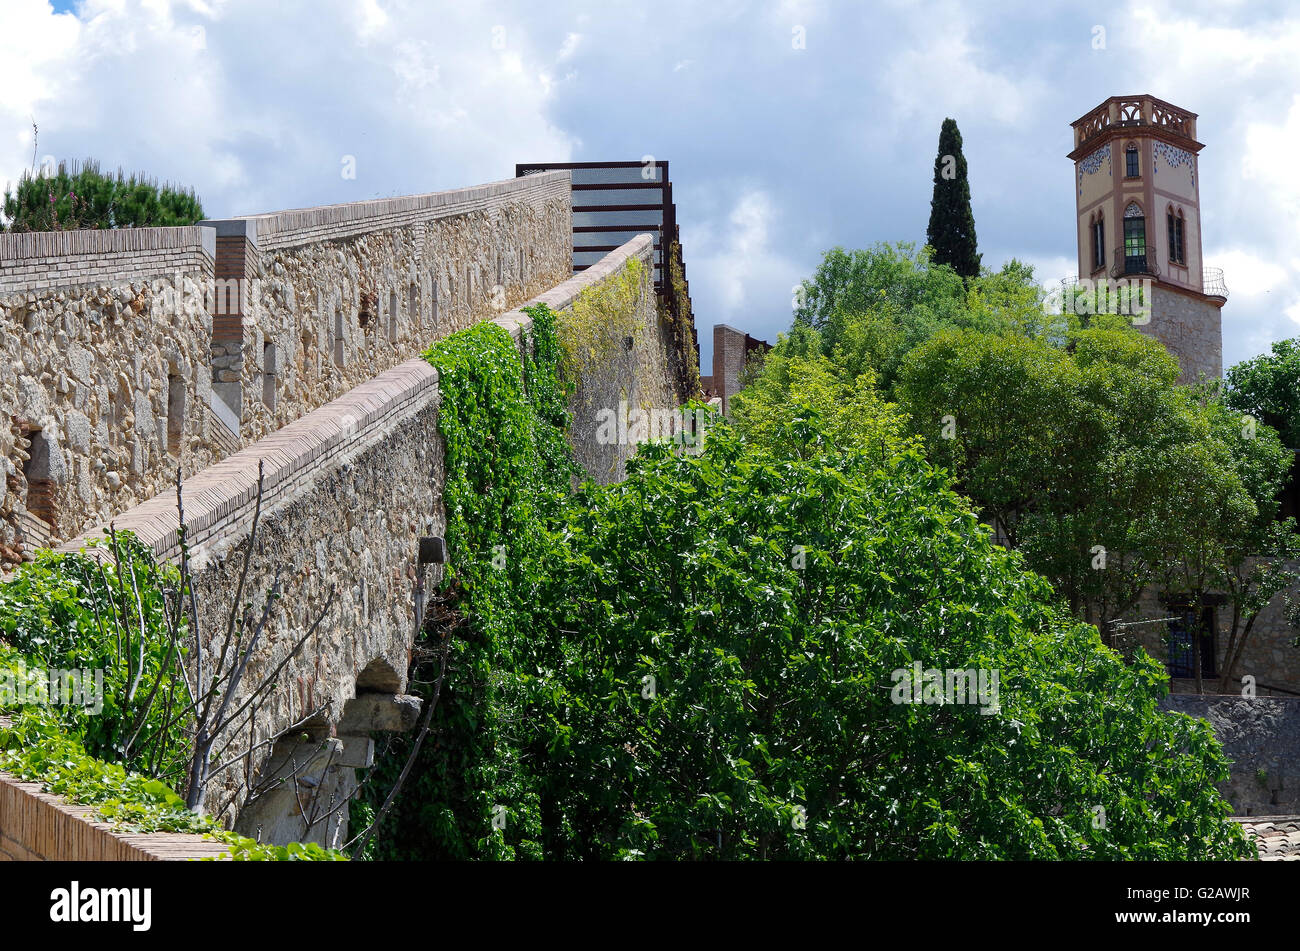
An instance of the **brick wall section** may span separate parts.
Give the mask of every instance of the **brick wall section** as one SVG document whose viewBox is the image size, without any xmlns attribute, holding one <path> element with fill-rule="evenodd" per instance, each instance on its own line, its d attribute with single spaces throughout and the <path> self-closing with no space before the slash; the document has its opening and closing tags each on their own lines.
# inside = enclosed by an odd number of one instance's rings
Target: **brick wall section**
<svg viewBox="0 0 1300 951">
<path fill-rule="evenodd" d="M 0 773 L 0 861 L 137 861 L 182 860 L 221 856 L 228 850 L 226 845 L 195 835 L 172 833 L 133 834 L 116 831 L 108 824 L 93 819 L 94 807 L 74 805 L 42 791 L 39 783 L 21 781 L 8 774 Z"/>
<path fill-rule="evenodd" d="M 93 818 L 94 807 L 71 804 L 59 797 L 43 792 L 39 783 L 24 781 L 0 771 L 0 861 L 125 861 L 180 860 L 224 855 L 226 845 L 195 835 L 171 833 L 125 833 Z M 7 724 L 5 718 L 0 717 L 0 725 Z"/>
<path fill-rule="evenodd" d="M 100 284 L 118 284 L 210 268 L 215 252 L 211 231 L 195 226 L 185 227 L 0 234 L 0 295 Z"/>
<path fill-rule="evenodd" d="M 324 704 L 328 720 L 337 721 L 362 672 L 378 663 L 394 673 L 394 690 L 403 691 L 415 630 L 416 600 L 438 580 L 440 568 L 417 564 L 418 537 L 444 534 L 442 446 L 437 429 L 438 400 L 437 373 L 421 358 L 404 362 L 184 482 L 182 492 L 202 628 L 209 639 L 220 627 L 241 565 L 255 503 L 258 462 L 264 463 L 263 519 L 246 592 L 260 606 L 277 567 L 281 570 L 281 606 L 248 674 L 249 683 L 276 663 L 322 612 L 332 587 L 337 596 L 314 640 L 280 676 L 279 687 L 259 710 L 255 743 L 277 733 Z M 175 557 L 178 536 L 174 492 L 165 492 L 114 519 L 117 529 L 133 531 L 159 555 Z M 644 260 L 653 248 L 650 236 L 639 236 L 597 264 L 533 299 L 563 313 L 584 289 L 614 274 L 634 256 Z M 533 321 L 519 309 L 495 319 L 519 342 Z M 229 783 L 212 793 L 214 815 L 231 792 Z M 670 369 L 663 361 L 656 370 L 667 381 Z M 82 536 L 63 547 L 71 549 L 86 543 Z"/>
<path fill-rule="evenodd" d="M 727 414 L 730 408 L 730 398 L 741 389 L 740 381 L 750 352 L 756 350 L 765 351 L 771 348 L 768 344 L 726 324 L 715 324 L 713 328 L 714 342 L 712 368 L 712 376 L 701 376 L 702 388 L 722 399 L 722 413 Z"/>
<path fill-rule="evenodd" d="M 216 252 L 214 266 L 216 288 L 211 307 L 213 318 L 212 340 L 214 344 L 232 343 L 237 347 L 242 344 L 243 293 L 245 289 L 242 284 L 250 256 L 255 252 L 243 235 L 223 235 L 216 238 Z"/>
</svg>

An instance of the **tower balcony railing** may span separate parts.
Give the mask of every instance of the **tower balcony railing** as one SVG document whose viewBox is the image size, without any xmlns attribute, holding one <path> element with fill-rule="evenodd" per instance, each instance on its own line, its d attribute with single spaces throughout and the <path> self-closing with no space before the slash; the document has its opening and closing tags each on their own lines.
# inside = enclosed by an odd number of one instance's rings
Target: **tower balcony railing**
<svg viewBox="0 0 1300 951">
<path fill-rule="evenodd" d="M 1122 278 L 1127 276 L 1144 275 L 1159 277 L 1159 271 L 1154 248 L 1149 246 L 1143 254 L 1125 255 L 1118 258 L 1112 267 L 1110 273 L 1112 278 Z"/>
<path fill-rule="evenodd" d="M 1225 284 L 1223 270 L 1217 267 L 1203 267 L 1202 292 L 1208 296 L 1220 297 L 1226 300 L 1228 296 L 1228 290 Z"/>
<path fill-rule="evenodd" d="M 1195 115 L 1160 99 L 1147 95 L 1111 97 L 1074 124 L 1076 131 L 1076 148 L 1112 129 L 1127 127 L 1146 127 L 1167 131 L 1189 139 L 1195 139 Z"/>
</svg>

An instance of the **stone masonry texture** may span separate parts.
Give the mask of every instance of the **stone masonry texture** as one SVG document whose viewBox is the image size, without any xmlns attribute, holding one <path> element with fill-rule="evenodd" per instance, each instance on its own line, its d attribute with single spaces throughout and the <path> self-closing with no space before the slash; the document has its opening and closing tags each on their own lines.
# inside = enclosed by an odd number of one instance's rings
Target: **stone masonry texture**
<svg viewBox="0 0 1300 951">
<path fill-rule="evenodd" d="M 204 290 L 212 276 L 212 258 L 197 228 L 157 229 L 176 246 L 123 250 L 125 235 L 113 243 L 99 233 L 0 235 L 0 254 L 71 248 L 70 255 L 18 259 L 31 273 L 16 274 L 14 259 L 4 257 L 0 270 L 0 400 L 0 457 L 6 490 L 0 508 L 0 564 L 18 561 L 34 547 L 28 509 L 38 509 L 53 539 L 66 538 L 165 489 L 179 468 L 188 476 L 224 455 L 220 426 L 209 407 L 211 397 L 208 352 L 212 321 L 204 305 Z M 120 271 L 111 273 L 95 255 L 102 247 L 118 248 L 105 253 Z M 37 238 L 66 238 L 64 243 L 48 249 Z M 72 271 L 57 270 L 67 263 L 77 267 Z"/>
<path fill-rule="evenodd" d="M 1179 382 L 1192 383 L 1203 377 L 1216 380 L 1222 376 L 1222 336 L 1220 308 L 1208 300 L 1171 290 L 1156 282 L 1152 288 L 1151 323 L 1137 326 L 1139 330 L 1156 338 L 1178 359 L 1182 372 Z"/>
<path fill-rule="evenodd" d="M 421 352 L 442 335 L 502 313 L 568 278 L 571 217 L 567 171 L 454 190 L 203 223 L 195 227 L 0 235 L 0 361 L 13 370 L 0 377 L 0 456 L 6 490 L 0 508 L 0 567 L 19 561 L 41 545 L 67 539 L 161 492 L 173 482 L 178 466 L 187 477 Z"/>
<path fill-rule="evenodd" d="M 1239 816 L 1265 816 L 1300 815 L 1300 698 L 1170 695 L 1161 703 L 1164 709 L 1189 714 L 1209 721 L 1232 764 L 1229 779 L 1219 786 L 1221 792 Z"/>
</svg>

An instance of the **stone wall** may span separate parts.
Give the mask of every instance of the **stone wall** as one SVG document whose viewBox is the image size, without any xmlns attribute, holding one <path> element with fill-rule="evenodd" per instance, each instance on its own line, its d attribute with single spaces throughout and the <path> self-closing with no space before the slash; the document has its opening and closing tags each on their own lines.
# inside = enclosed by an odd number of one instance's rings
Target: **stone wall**
<svg viewBox="0 0 1300 951">
<path fill-rule="evenodd" d="M 567 172 L 553 172 L 456 190 L 201 223 L 195 227 L 0 235 L 0 359 L 14 371 L 0 378 L 0 448 L 6 487 L 0 510 L 0 566 L 19 560 L 159 493 L 172 482 L 178 465 L 186 477 L 405 361 L 446 333 L 495 316 L 565 280 L 570 272 L 571 213 Z"/>
<path fill-rule="evenodd" d="M 1152 289 L 1151 323 L 1137 326 L 1139 330 L 1155 337 L 1178 359 L 1182 372 L 1179 382 L 1188 383 L 1194 382 L 1203 374 L 1210 379 L 1219 379 L 1222 375 L 1222 335 L 1220 306 L 1199 296 L 1172 290 L 1156 281 Z"/>
<path fill-rule="evenodd" d="M 1259 615 L 1252 629 L 1234 673 L 1234 686 L 1244 676 L 1254 676 L 1258 695 L 1269 695 L 1275 688 L 1300 694 L 1300 647 L 1292 646 L 1298 632 L 1287 623 L 1284 595 L 1300 599 L 1300 587 L 1275 596 Z M 1124 630 L 1153 657 L 1163 664 L 1169 659 L 1165 623 L 1133 625 Z M 1172 613 L 1160 601 L 1160 592 L 1153 588 L 1144 592 L 1136 609 L 1127 616 L 1127 620 L 1164 619 Z M 1216 672 L 1221 675 L 1225 668 L 1228 634 L 1232 619 L 1230 604 L 1216 609 Z M 1175 680 L 1171 688 L 1177 692 L 1194 690 L 1194 680 Z M 1206 690 L 1217 690 L 1219 679 L 1205 677 Z M 1300 567 L 1292 563 L 1293 570 Z"/>
<path fill-rule="evenodd" d="M 16 562 L 36 547 L 64 539 L 163 490 L 173 480 L 178 465 L 187 476 L 223 457 L 233 445 L 233 437 L 212 410 L 208 353 L 212 324 L 203 298 L 212 276 L 214 243 L 208 230 L 194 227 L 120 231 L 0 235 L 0 362 L 7 370 L 0 378 L 0 454 L 6 486 L 0 512 L 0 564 Z"/>
<path fill-rule="evenodd" d="M 1260 697 L 1248 699 L 1237 696 L 1202 696 L 1170 695 L 1161 704 L 1166 709 L 1200 717 L 1209 721 L 1232 764 L 1230 778 L 1218 787 L 1238 816 L 1300 815 L 1300 698 Z"/>
<path fill-rule="evenodd" d="M 249 542 L 259 464 L 263 465 L 262 515 L 244 598 L 260 608 L 278 570 L 282 589 L 265 642 L 247 671 L 247 686 L 274 668 L 319 616 L 324 619 L 302 654 L 279 675 L 277 687 L 257 710 L 255 728 L 240 740 L 259 744 L 252 765 L 258 782 L 296 754 L 301 765 L 322 771 L 315 785 L 347 790 L 353 766 L 365 762 L 367 751 L 339 738 L 398 726 L 355 714 L 355 704 L 376 693 L 397 703 L 403 690 L 425 593 L 440 581 L 440 567 L 418 563 L 419 537 L 444 534 L 442 447 L 437 428 L 439 398 L 436 372 L 420 358 L 402 363 L 184 482 L 186 536 L 193 561 L 203 637 L 210 640 L 223 624 Z M 173 495 L 165 493 L 116 518 L 117 528 L 133 531 L 162 558 L 177 556 L 178 532 Z M 650 253 L 651 239 L 642 235 L 594 266 L 534 299 L 563 314 L 584 291 Z M 312 831 L 259 807 L 255 819 L 242 819 L 241 831 L 334 843 L 346 832 L 345 824 Z M 670 374 L 659 325 L 650 323 L 635 350 L 648 362 L 633 375 Z M 231 823 L 239 803 L 226 810 L 242 772 L 231 772 L 213 786 L 211 811 Z M 601 365 L 601 380 L 586 381 L 595 392 L 611 392 L 624 386 L 622 365 Z M 532 319 L 517 309 L 495 319 L 520 342 Z M 588 457 L 604 472 L 611 458 L 624 458 L 636 447 L 601 447 Z M 281 737 L 290 727 L 311 749 L 290 750 Z M 317 763 L 328 746 L 333 766 Z M 330 769 L 347 771 L 343 778 L 325 776 Z"/>
<path fill-rule="evenodd" d="M 672 328 L 660 317 L 653 286 L 653 239 L 642 234 L 580 273 L 585 280 L 578 297 L 571 297 L 569 282 L 542 298 L 557 314 L 561 337 L 568 335 L 587 356 L 582 365 L 570 371 L 578 375 L 578 384 L 570 399 L 570 442 L 575 461 L 598 483 L 607 484 L 624 479 L 626 462 L 637 452 L 637 413 L 646 414 L 645 419 L 664 418 L 677 410 L 686 397 L 678 391 L 679 376 L 669 370 L 675 360 Z M 628 267 L 631 261 L 640 262 L 638 267 Z"/>
<path fill-rule="evenodd" d="M 380 373 L 420 353 L 439 337 L 505 312 L 570 277 L 571 210 L 567 172 L 554 172 L 456 190 L 211 222 L 218 234 L 218 279 L 244 282 L 236 291 L 237 313 L 218 312 L 213 345 L 213 368 L 218 391 L 239 414 L 244 441 L 256 440 Z"/>
</svg>

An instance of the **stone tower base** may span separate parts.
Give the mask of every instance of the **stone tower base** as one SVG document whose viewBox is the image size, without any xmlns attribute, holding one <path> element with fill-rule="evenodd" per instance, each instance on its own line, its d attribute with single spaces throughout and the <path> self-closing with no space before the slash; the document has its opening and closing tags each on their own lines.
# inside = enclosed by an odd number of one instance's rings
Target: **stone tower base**
<svg viewBox="0 0 1300 951">
<path fill-rule="evenodd" d="M 1220 303 L 1203 295 L 1173 289 L 1157 282 L 1152 286 L 1152 306 L 1149 324 L 1139 326 L 1139 330 L 1155 337 L 1178 359 L 1182 372 L 1179 383 L 1194 383 L 1202 376 L 1218 380 L 1222 375 L 1222 339 Z"/>
</svg>

